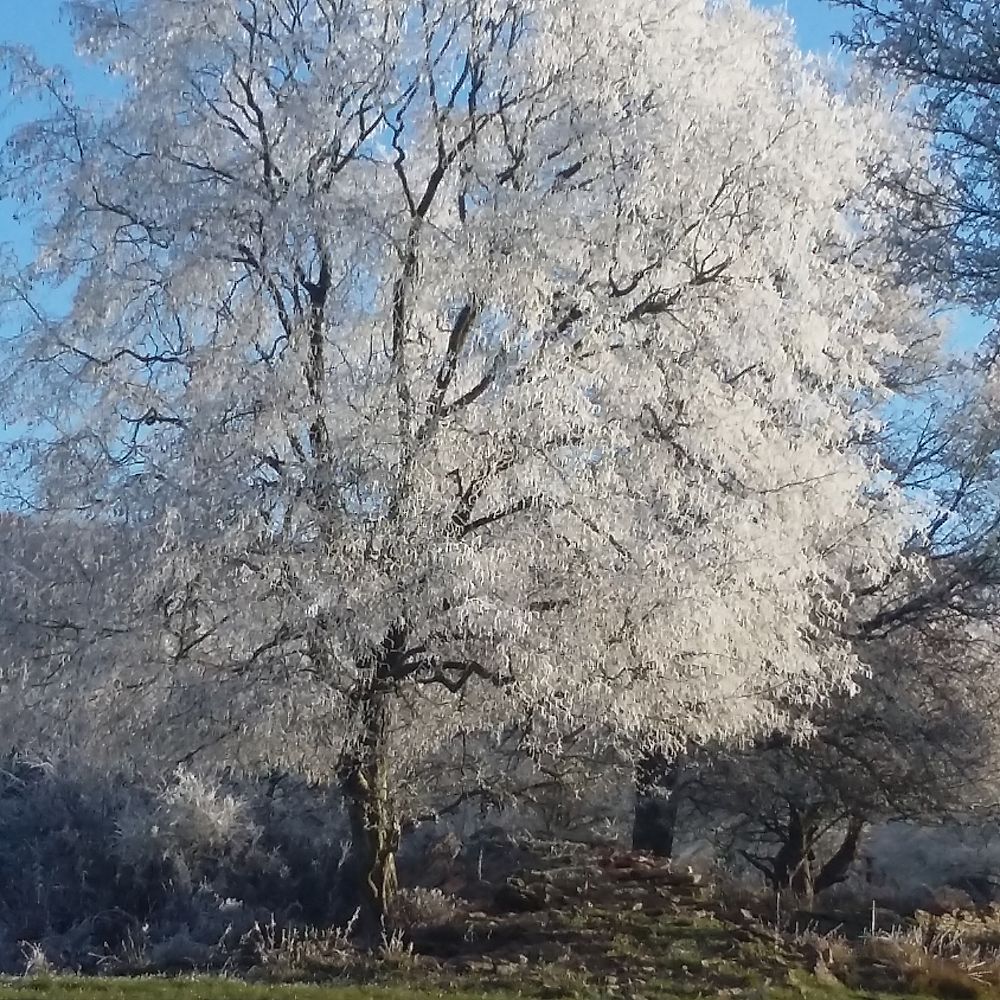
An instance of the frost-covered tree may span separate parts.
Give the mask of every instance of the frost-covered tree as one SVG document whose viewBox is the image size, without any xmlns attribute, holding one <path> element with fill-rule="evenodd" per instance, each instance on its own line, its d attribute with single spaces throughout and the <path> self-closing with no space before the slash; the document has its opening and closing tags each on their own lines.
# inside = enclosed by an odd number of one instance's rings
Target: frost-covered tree
<svg viewBox="0 0 1000 1000">
<path fill-rule="evenodd" d="M 779 732 L 744 749 L 717 748 L 688 760 L 680 793 L 689 821 L 701 827 L 708 816 L 714 842 L 729 858 L 750 862 L 776 891 L 790 890 L 806 900 L 848 879 L 861 855 L 866 835 L 873 825 L 896 819 L 930 824 L 946 819 L 990 819 L 994 807 L 1000 740 L 996 724 L 996 634 L 979 622 L 969 623 L 938 609 L 861 646 L 867 670 L 854 697 L 837 696 L 809 713 L 810 738 L 796 741 Z"/>
<path fill-rule="evenodd" d="M 922 363 L 909 365 L 905 405 L 898 405 L 878 439 L 888 474 L 926 506 L 931 515 L 906 544 L 906 556 L 883 581 L 861 591 L 844 626 L 866 668 L 854 697 L 836 696 L 806 714 L 814 730 L 806 740 L 794 741 L 779 732 L 740 751 L 721 749 L 688 762 L 682 796 L 704 812 L 722 819 L 717 837 L 730 853 L 750 859 L 774 887 L 810 896 L 848 878 L 871 824 L 897 819 L 934 823 L 946 819 L 994 821 L 1000 772 L 1000 732 L 997 728 L 998 529 L 1000 525 L 1000 407 L 996 367 L 971 356 L 931 351 Z"/>
<path fill-rule="evenodd" d="M 739 3 L 563 0 L 77 0 L 69 5 L 82 49 L 118 76 L 121 98 L 112 108 L 80 107 L 60 73 L 17 51 L 6 59 L 18 93 L 47 96 L 51 113 L 18 129 L 3 162 L 4 185 L 36 222 L 38 258 L 8 286 L 24 320 L 6 393 L 26 432 L 10 455 L 29 504 L 66 523 L 87 519 L 142 539 L 147 568 L 124 589 L 134 613 L 103 659 L 108 681 L 126 692 L 134 675 L 160 678 L 164 704 L 217 681 L 231 753 L 286 756 L 337 775 L 348 807 L 361 929 L 376 936 L 393 886 L 397 826 L 389 771 L 401 756 L 530 716 L 612 733 L 631 752 L 780 724 L 779 704 L 807 703 L 849 680 L 857 661 L 835 628 L 852 588 L 883 578 L 911 517 L 864 444 L 905 324 L 918 321 L 917 304 L 889 291 L 896 277 L 877 248 L 894 224 L 893 198 L 873 179 L 914 156 L 877 100 L 838 96 L 804 62 L 780 23 Z M 185 732 L 200 702 L 162 715 L 163 738 Z M 73 299 L 66 312 L 46 308 L 45 288 L 59 283 Z M 144 707 L 131 724 L 155 742 Z"/>
<path fill-rule="evenodd" d="M 964 303 L 988 322 L 995 322 L 1000 296 L 1000 147 L 996 142 L 1000 116 L 1000 43 L 995 6 L 982 0 L 830 0 L 854 14 L 853 28 L 841 40 L 875 69 L 908 87 L 907 98 L 917 111 L 915 123 L 934 139 L 935 186 L 923 185 L 906 250 L 912 268 L 937 280 L 937 295 L 947 304 Z M 940 502 L 927 534 L 929 551 L 950 573 L 934 573 L 934 594 L 924 590 L 901 610 L 910 617 L 956 587 L 966 612 L 976 603 L 990 604 L 986 591 L 1000 580 L 997 540 L 1000 516 L 995 486 L 1000 440 L 996 432 L 998 349 L 995 332 L 986 338 L 977 359 L 957 358 L 918 391 L 918 407 L 887 441 L 889 460 L 913 488 L 933 493 Z"/>
<path fill-rule="evenodd" d="M 993 316 L 1000 301 L 1000 149 L 997 138 L 1000 127 L 1000 37 L 995 4 L 989 0 L 830 0 L 854 13 L 854 27 L 842 40 L 877 69 L 914 87 L 913 98 L 920 111 L 920 124 L 936 138 L 936 165 L 943 182 L 932 196 L 925 196 L 924 231 L 937 245 L 937 252 L 922 262 L 940 276 L 947 298 L 959 299 Z"/>
</svg>

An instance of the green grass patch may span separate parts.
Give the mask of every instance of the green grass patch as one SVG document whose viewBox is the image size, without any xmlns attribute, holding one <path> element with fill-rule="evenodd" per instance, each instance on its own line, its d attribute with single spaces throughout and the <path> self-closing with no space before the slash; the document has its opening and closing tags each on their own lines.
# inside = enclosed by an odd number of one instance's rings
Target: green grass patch
<svg viewBox="0 0 1000 1000">
<path fill-rule="evenodd" d="M 784 983 L 772 983 L 751 974 L 736 977 L 740 982 L 709 986 L 712 976 L 703 979 L 692 969 L 678 977 L 645 983 L 641 992 L 615 981 L 604 985 L 577 983 L 539 988 L 537 982 L 526 982 L 523 990 L 509 986 L 502 988 L 482 983 L 472 989 L 455 986 L 431 986 L 417 981 L 378 986 L 250 983 L 223 977 L 164 977 L 104 978 L 41 976 L 0 981 L 0 1000 L 511 1000 L 529 997 L 574 1000 L 641 1000 L 682 1000 L 693 995 L 707 1000 L 742 997 L 758 1000 L 926 1000 L 928 995 L 861 991 L 819 981 L 809 974 L 793 969 Z"/>
<path fill-rule="evenodd" d="M 440 998 L 451 1000 L 483 1000 L 484 993 L 436 989 L 404 983 L 382 986 L 248 983 L 223 977 L 170 978 L 166 977 L 106 978 L 39 976 L 22 979 L 0 981 L 0 1000 L 130 1000 L 428 1000 Z M 489 993 L 491 1000 L 507 1000 L 519 994 Z"/>
</svg>

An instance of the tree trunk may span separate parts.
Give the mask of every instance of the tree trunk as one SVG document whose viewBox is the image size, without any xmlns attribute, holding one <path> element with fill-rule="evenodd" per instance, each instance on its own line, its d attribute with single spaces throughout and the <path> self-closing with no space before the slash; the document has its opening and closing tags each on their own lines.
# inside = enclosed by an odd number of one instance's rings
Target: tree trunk
<svg viewBox="0 0 1000 1000">
<path fill-rule="evenodd" d="M 672 857 L 679 804 L 678 788 L 681 769 L 679 761 L 667 758 L 661 751 L 644 754 L 635 764 L 635 798 L 632 845 L 634 850 L 666 858 Z"/>
<path fill-rule="evenodd" d="M 359 691 L 352 701 L 360 731 L 356 740 L 343 752 L 339 767 L 339 781 L 348 816 L 351 841 L 341 885 L 343 906 L 359 943 L 368 948 L 377 948 L 387 934 L 388 913 L 397 888 L 395 857 L 399 842 L 400 830 L 389 785 L 386 739 L 387 729 L 387 697 L 385 693 L 369 687 Z"/>
<path fill-rule="evenodd" d="M 814 880 L 814 892 L 818 894 L 846 880 L 857 858 L 862 836 L 866 825 L 864 820 L 859 817 L 850 817 L 843 841 L 839 848 L 824 864 Z"/>
<path fill-rule="evenodd" d="M 777 890 L 790 889 L 798 899 L 807 904 L 811 903 L 813 896 L 813 866 L 815 859 L 813 848 L 814 831 L 795 807 L 790 806 L 788 821 L 782 846 L 772 862 L 774 887 Z"/>
</svg>

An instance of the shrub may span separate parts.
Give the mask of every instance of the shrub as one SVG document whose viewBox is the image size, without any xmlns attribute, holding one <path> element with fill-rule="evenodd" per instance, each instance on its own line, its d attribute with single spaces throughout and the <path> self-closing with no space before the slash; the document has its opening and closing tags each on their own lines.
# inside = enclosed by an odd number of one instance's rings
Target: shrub
<svg viewBox="0 0 1000 1000">
<path fill-rule="evenodd" d="M 0 883 L 6 887 L 0 901 L 0 971 L 22 972 L 26 954 L 47 956 L 46 962 L 61 969 L 92 969 L 118 958 L 132 965 L 202 966 L 225 960 L 225 955 L 255 923 L 278 913 L 283 920 L 320 921 L 326 918 L 334 894 L 343 829 L 338 802 L 328 789 L 284 774 L 260 779 L 179 771 L 162 781 L 96 773 L 83 765 L 11 755 L 0 766 Z"/>
</svg>

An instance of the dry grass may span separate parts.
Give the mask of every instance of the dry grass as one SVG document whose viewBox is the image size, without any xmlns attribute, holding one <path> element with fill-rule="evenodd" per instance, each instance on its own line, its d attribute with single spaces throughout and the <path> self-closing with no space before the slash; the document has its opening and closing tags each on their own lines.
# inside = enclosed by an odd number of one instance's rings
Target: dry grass
<svg viewBox="0 0 1000 1000">
<path fill-rule="evenodd" d="M 817 974 L 827 975 L 855 988 L 901 991 L 953 1000 L 974 1000 L 1000 996 L 1000 950 L 997 946 L 997 914 L 954 914 L 936 917 L 923 913 L 907 927 L 852 939 L 834 934 L 824 935 L 809 933 L 796 936 L 795 943 L 806 963 Z"/>
</svg>

